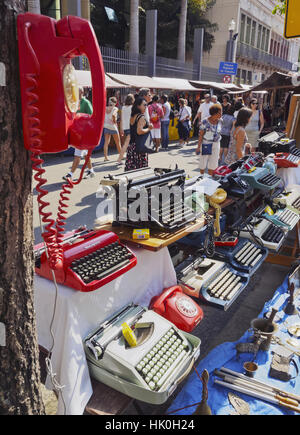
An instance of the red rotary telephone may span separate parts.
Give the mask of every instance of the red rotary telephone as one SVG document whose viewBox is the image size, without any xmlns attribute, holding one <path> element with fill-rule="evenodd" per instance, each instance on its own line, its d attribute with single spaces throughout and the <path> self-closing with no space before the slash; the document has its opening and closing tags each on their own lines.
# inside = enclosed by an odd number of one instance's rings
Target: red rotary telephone
<svg viewBox="0 0 300 435">
<path fill-rule="evenodd" d="M 64 254 L 62 246 L 63 234 L 68 196 L 73 186 L 81 182 L 85 168 L 93 149 L 99 144 L 103 128 L 105 112 L 106 97 L 104 68 L 100 51 L 94 31 L 89 21 L 73 16 L 68 16 L 58 21 L 46 16 L 35 14 L 26 13 L 18 15 L 17 19 L 20 77 L 24 146 L 31 152 L 32 168 L 36 173 L 34 177 L 37 182 L 36 189 L 38 193 L 39 212 L 45 225 L 45 230 L 42 235 L 47 246 L 49 267 L 55 272 L 58 283 L 63 279 Z M 43 176 L 45 171 L 42 167 L 43 161 L 40 155 L 44 153 L 56 153 L 66 150 L 70 144 L 79 149 L 88 149 L 88 153 L 78 181 L 74 182 L 69 180 L 62 188 L 56 222 L 51 218 L 52 214 L 43 210 L 50 204 L 43 198 L 49 193 L 43 186 L 47 181 Z M 79 106 L 79 90 L 77 85 L 75 69 L 72 64 L 72 59 L 83 55 L 87 56 L 91 71 L 93 91 L 93 115 L 77 113 Z"/>
<path fill-rule="evenodd" d="M 182 289 L 179 285 L 165 289 L 161 295 L 152 298 L 149 308 L 156 312 L 158 314 L 170 321 L 180 329 L 186 332 L 191 332 L 201 321 L 204 315 L 202 310 L 199 305 L 194 302 L 192 298 L 184 294 Z"/>
</svg>

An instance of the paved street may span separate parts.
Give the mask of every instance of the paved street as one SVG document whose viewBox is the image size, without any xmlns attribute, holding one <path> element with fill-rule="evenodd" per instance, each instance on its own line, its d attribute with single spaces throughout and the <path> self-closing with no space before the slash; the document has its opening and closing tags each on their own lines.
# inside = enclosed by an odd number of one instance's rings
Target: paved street
<svg viewBox="0 0 300 435">
<path fill-rule="evenodd" d="M 217 345 L 227 341 L 237 341 L 250 326 L 250 321 L 259 314 L 265 304 L 272 296 L 277 287 L 281 284 L 288 272 L 287 268 L 280 266 L 276 266 L 265 263 L 252 278 L 248 286 L 227 312 L 211 306 L 202 306 L 205 315 L 204 319 L 192 333 L 200 337 L 202 342 L 200 359 L 204 357 Z M 123 171 L 122 167 L 116 167 L 117 154 L 110 150 L 110 161 L 104 164 L 102 151 L 94 154 L 92 159 L 96 174 L 95 178 L 82 181 L 81 185 L 75 186 L 70 198 L 66 226 L 67 230 L 73 229 L 81 225 L 87 225 L 88 228 L 92 228 L 96 217 L 96 209 L 99 201 L 96 197 L 96 193 L 101 177 L 109 173 L 119 173 Z M 198 174 L 197 158 L 194 152 L 196 143 L 193 139 L 189 145 L 181 148 L 176 144 L 172 144 L 168 152 L 161 152 L 149 156 L 149 164 L 153 167 L 174 167 L 177 163 L 179 168 L 184 168 L 187 175 L 192 176 Z M 60 189 L 63 182 L 62 178 L 68 171 L 72 162 L 72 156 L 47 156 L 44 167 L 48 181 L 46 187 L 50 192 L 47 198 L 51 205 L 49 209 L 56 215 L 57 206 L 59 198 Z M 40 243 L 41 239 L 36 200 L 34 206 L 34 223 L 35 241 Z M 140 404 L 145 413 L 152 414 L 161 414 L 167 407 L 159 407 Z M 126 413 L 135 413 L 134 408 Z M 80 175 L 78 169 L 76 175 Z"/>
</svg>

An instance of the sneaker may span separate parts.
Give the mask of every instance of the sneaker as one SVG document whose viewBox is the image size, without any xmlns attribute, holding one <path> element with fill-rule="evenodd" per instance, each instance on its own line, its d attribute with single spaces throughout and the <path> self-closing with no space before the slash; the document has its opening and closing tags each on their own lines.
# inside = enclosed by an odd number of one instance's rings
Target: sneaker
<svg viewBox="0 0 300 435">
<path fill-rule="evenodd" d="M 94 171 L 88 170 L 86 173 L 85 177 L 84 177 L 85 179 L 94 178 L 95 176 L 95 175 Z"/>
<path fill-rule="evenodd" d="M 69 172 L 68 174 L 62 177 L 65 181 L 72 180 L 72 176 Z"/>
</svg>

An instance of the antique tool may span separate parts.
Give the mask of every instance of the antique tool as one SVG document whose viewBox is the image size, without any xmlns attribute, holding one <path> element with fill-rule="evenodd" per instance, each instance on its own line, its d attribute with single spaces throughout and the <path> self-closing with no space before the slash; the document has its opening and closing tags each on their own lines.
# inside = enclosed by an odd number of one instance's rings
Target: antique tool
<svg viewBox="0 0 300 435">
<path fill-rule="evenodd" d="M 294 297 L 295 287 L 294 283 L 289 283 L 288 290 L 290 295 L 286 306 L 284 309 L 285 314 L 290 315 L 294 315 L 298 313 L 294 303 Z"/>
<path fill-rule="evenodd" d="M 273 323 L 273 320 L 277 312 L 277 310 L 273 308 L 270 316 L 269 319 L 256 318 L 251 321 L 251 327 L 253 328 L 255 336 L 262 337 L 263 339 L 262 344 L 261 342 L 260 349 L 264 351 L 265 351 L 269 350 L 271 342 L 272 337 L 277 327 L 275 323 Z"/>
<path fill-rule="evenodd" d="M 248 380 L 240 379 L 236 378 L 238 377 L 227 375 L 218 371 L 214 371 L 215 375 L 221 377 L 223 381 L 216 379 L 213 381 L 217 384 L 225 387 L 248 395 L 277 405 L 282 406 L 295 412 L 300 413 L 300 409 L 298 401 L 293 399 L 268 390 L 265 390 L 260 386 L 254 383 L 252 383 L 252 379 L 245 377 Z"/>
<path fill-rule="evenodd" d="M 237 415 L 250 415 L 250 407 L 247 402 L 237 395 L 229 391 L 228 396 L 229 401 L 234 408 L 236 412 Z M 232 412 L 231 416 L 233 414 Z"/>
<path fill-rule="evenodd" d="M 203 387 L 202 392 L 202 399 L 200 403 L 197 407 L 193 415 L 212 415 L 212 413 L 211 409 L 207 403 L 208 395 L 208 388 L 209 374 L 207 370 L 206 369 L 202 372 L 201 379 Z"/>
<path fill-rule="evenodd" d="M 256 379 L 251 379 L 251 383 L 261 387 L 262 388 L 266 391 L 271 391 L 274 393 L 278 394 L 283 397 L 288 397 L 295 400 L 300 404 L 300 396 L 294 394 L 289 392 L 286 392 L 278 388 Z M 242 374 L 234 371 L 230 369 L 223 367 L 221 367 L 219 371 L 219 372 L 223 374 L 227 374 L 243 380 L 245 380 L 249 382 L 249 378 Z"/>
</svg>

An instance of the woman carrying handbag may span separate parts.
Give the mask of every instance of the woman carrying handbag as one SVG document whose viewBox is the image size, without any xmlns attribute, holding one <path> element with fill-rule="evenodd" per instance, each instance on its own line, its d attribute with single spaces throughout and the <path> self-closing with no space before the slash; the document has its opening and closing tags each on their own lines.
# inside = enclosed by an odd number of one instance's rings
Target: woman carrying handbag
<svg viewBox="0 0 300 435">
<path fill-rule="evenodd" d="M 221 119 L 222 115 L 222 107 L 219 103 L 214 105 L 209 108 L 210 116 L 202 121 L 199 128 L 199 135 L 198 146 L 196 150 L 196 155 L 199 155 L 199 159 L 200 173 L 204 174 L 207 167 L 208 171 L 208 175 L 213 175 L 214 170 L 218 167 L 218 163 L 220 150 L 220 146 L 222 123 Z"/>
<path fill-rule="evenodd" d="M 155 147 L 151 135 L 151 130 L 153 129 L 153 125 L 148 123 L 145 117 L 145 113 L 147 106 L 146 100 L 142 97 L 138 97 L 133 105 L 130 120 L 130 144 L 127 150 L 127 154 L 125 166 L 125 172 L 146 167 L 148 167 L 148 154 L 155 152 Z"/>
</svg>

